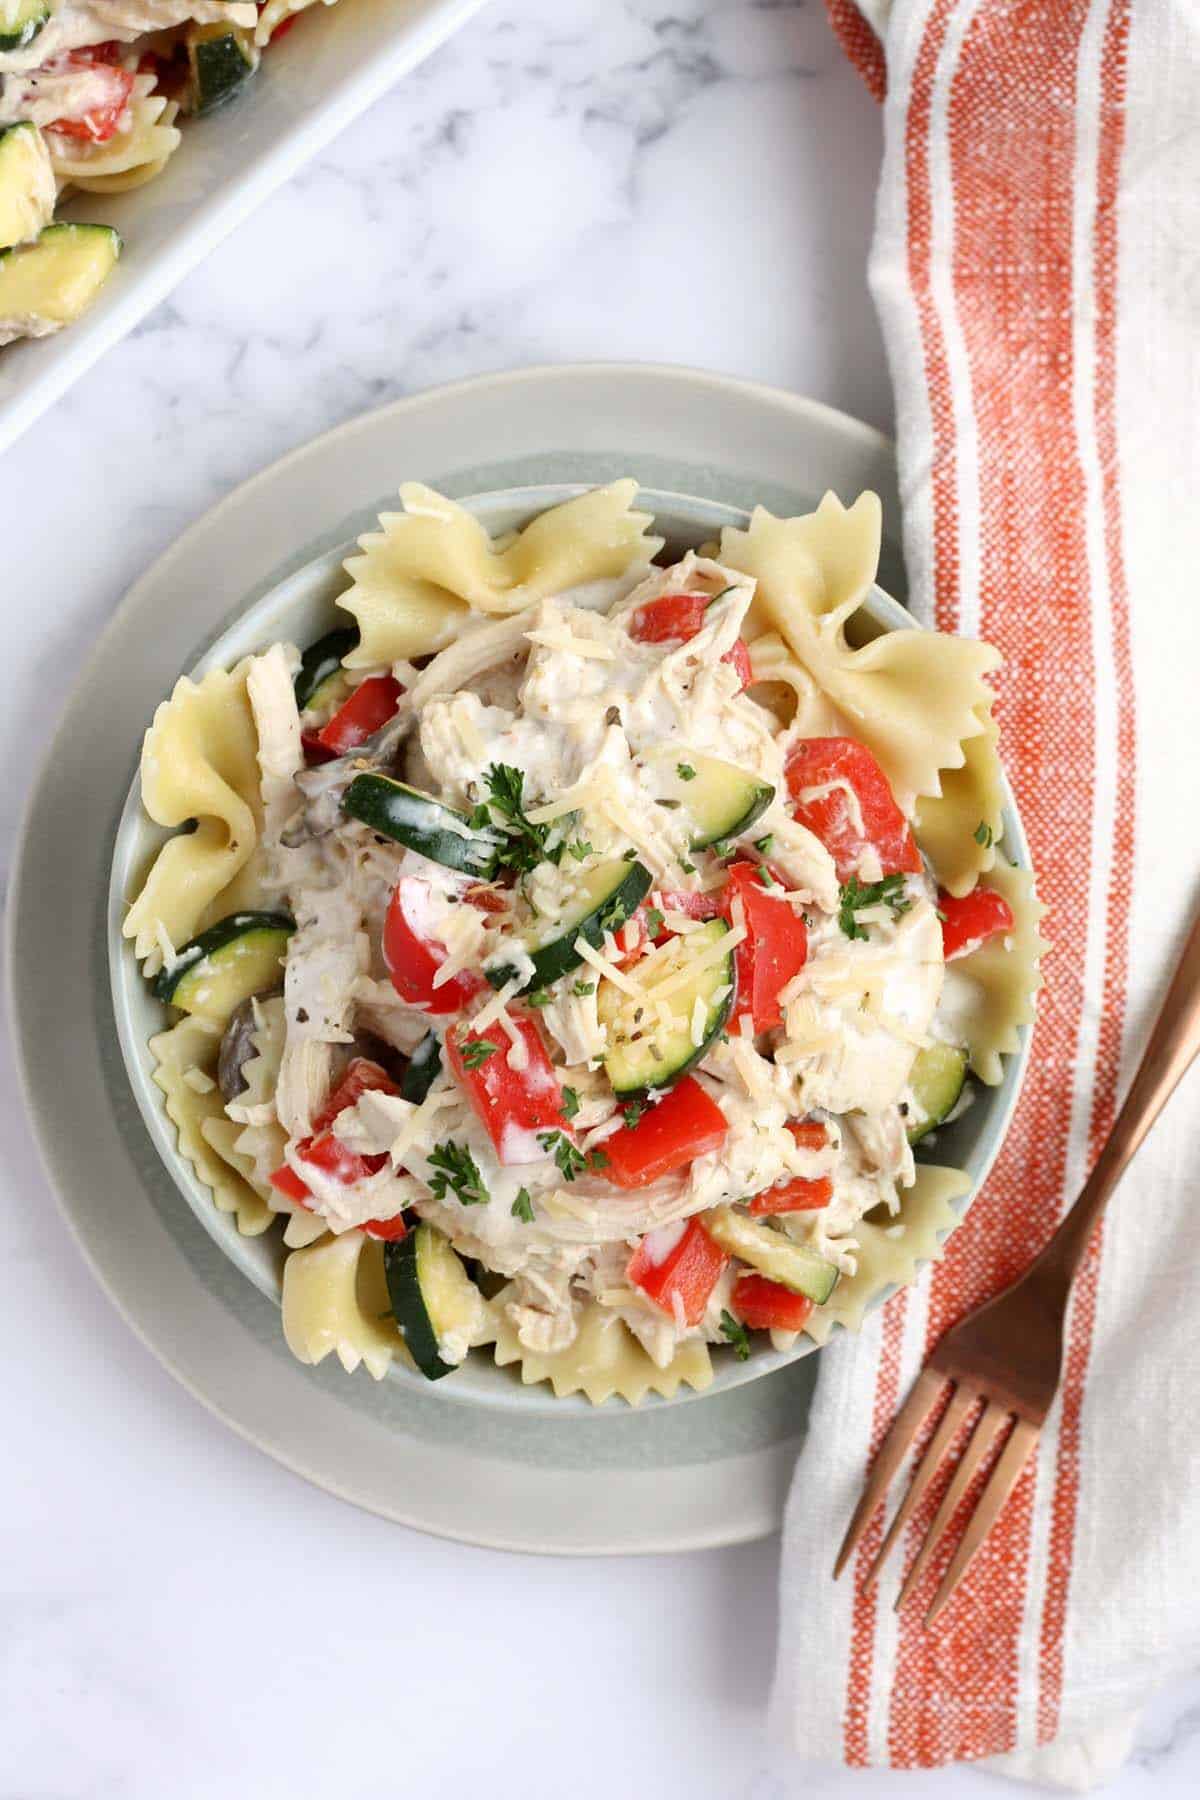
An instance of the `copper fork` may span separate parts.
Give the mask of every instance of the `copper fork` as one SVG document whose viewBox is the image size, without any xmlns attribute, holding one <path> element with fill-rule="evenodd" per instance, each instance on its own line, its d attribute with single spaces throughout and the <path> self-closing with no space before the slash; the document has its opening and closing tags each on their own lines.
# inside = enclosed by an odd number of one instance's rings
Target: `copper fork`
<svg viewBox="0 0 1200 1800">
<path fill-rule="evenodd" d="M 927 1614 L 926 1625 L 940 1612 L 990 1531 L 1036 1446 L 1060 1380 L 1065 1316 L 1072 1283 L 1104 1209 L 1127 1166 L 1200 1048 L 1200 917 L 1193 925 L 1130 1090 L 1086 1184 L 1044 1249 L 1018 1281 L 958 1323 L 938 1343 L 879 1449 L 838 1555 L 833 1577 L 841 1574 L 916 1439 L 949 1389 L 949 1399 L 865 1579 L 873 1582 L 971 1414 L 977 1414 L 959 1462 L 901 1588 L 896 1610 L 908 1601 L 990 1451 L 999 1452 Z"/>
</svg>

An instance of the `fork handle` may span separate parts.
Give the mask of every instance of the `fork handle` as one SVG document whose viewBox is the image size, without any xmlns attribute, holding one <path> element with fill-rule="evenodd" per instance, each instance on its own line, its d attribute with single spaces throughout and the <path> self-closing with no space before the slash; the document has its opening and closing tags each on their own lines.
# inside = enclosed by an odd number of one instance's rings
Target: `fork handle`
<svg viewBox="0 0 1200 1800">
<path fill-rule="evenodd" d="M 1034 1265 L 1038 1273 L 1069 1288 L 1102 1213 L 1128 1165 L 1178 1083 L 1200 1050 L 1200 916 L 1196 917 L 1127 1096 L 1084 1187 Z"/>
</svg>

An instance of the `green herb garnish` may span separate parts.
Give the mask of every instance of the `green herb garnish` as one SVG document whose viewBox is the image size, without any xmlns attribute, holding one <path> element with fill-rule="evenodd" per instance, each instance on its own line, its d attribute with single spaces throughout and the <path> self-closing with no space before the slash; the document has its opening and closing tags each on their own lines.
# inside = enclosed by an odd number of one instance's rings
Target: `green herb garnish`
<svg viewBox="0 0 1200 1800">
<path fill-rule="evenodd" d="M 693 766 L 682 762 L 677 764 L 677 774 L 682 781 L 690 782 L 696 778 L 696 771 Z"/>
<path fill-rule="evenodd" d="M 660 909 L 652 907 L 646 911 L 646 925 L 649 935 L 653 939 L 657 938 L 664 925 L 664 914 Z"/>
<path fill-rule="evenodd" d="M 443 1199 L 449 1187 L 463 1206 L 487 1203 L 491 1198 L 475 1160 L 467 1147 L 451 1140 L 437 1146 L 430 1152 L 427 1160 L 434 1173 L 428 1177 L 428 1185 L 435 1198 Z"/>
<path fill-rule="evenodd" d="M 465 1067 L 470 1070 L 475 1070 L 498 1050 L 499 1046 L 491 1040 L 479 1039 L 466 1043 L 460 1050 L 461 1059 Z"/>
<path fill-rule="evenodd" d="M 883 877 L 880 881 L 862 886 L 853 875 L 840 889 L 839 912 L 839 924 L 843 934 L 852 939 L 866 939 L 868 933 L 855 916 L 859 910 L 881 904 L 890 906 L 894 916 L 898 917 L 908 910 L 912 903 L 905 889 L 905 875 L 897 872 Z"/>
<path fill-rule="evenodd" d="M 596 989 L 596 981 L 575 980 L 572 989 L 572 994 L 577 997 L 586 997 L 592 995 Z"/>
<path fill-rule="evenodd" d="M 540 988 L 527 993 L 524 997 L 527 1004 L 535 1008 L 543 1008 L 552 1002 L 553 997 L 548 989 Z"/>
<path fill-rule="evenodd" d="M 622 1109 L 622 1114 L 625 1126 L 629 1129 L 634 1129 L 640 1121 L 646 1109 L 645 1104 L 637 1100 L 633 1100 L 624 1105 Z"/>
<path fill-rule="evenodd" d="M 577 1115 L 580 1105 L 578 1092 L 569 1086 L 564 1086 L 562 1090 L 562 1111 L 564 1118 L 570 1121 Z"/>
<path fill-rule="evenodd" d="M 727 1310 L 722 1310 L 720 1317 L 720 1328 L 723 1335 L 733 1347 L 735 1356 L 738 1361 L 748 1360 L 751 1352 L 751 1347 L 746 1327 L 741 1323 Z"/>
<path fill-rule="evenodd" d="M 774 844 L 774 833 L 768 833 L 761 838 L 754 841 L 754 847 L 764 856 L 768 856 Z"/>
<path fill-rule="evenodd" d="M 582 862 L 593 853 L 593 848 L 590 842 L 585 840 L 577 840 L 567 845 L 568 852 L 577 862 Z"/>
<path fill-rule="evenodd" d="M 756 872 L 759 882 L 767 889 L 779 888 L 779 884 L 765 863 L 757 866 Z"/>
<path fill-rule="evenodd" d="M 530 1194 L 526 1188 L 522 1187 L 519 1191 L 511 1207 L 511 1216 L 527 1223 L 533 1223 L 533 1212 Z"/>
<path fill-rule="evenodd" d="M 566 1182 L 572 1182 L 587 1168 L 587 1160 L 565 1133 L 557 1129 L 537 1133 L 537 1140 L 543 1149 L 552 1154 L 560 1172 Z"/>
<path fill-rule="evenodd" d="M 976 828 L 973 836 L 976 843 L 983 847 L 990 847 L 993 842 L 993 831 L 986 821 L 981 820 Z"/>
<path fill-rule="evenodd" d="M 490 765 L 484 773 L 490 796 L 489 802 L 472 816 L 472 824 L 476 826 L 477 816 L 482 810 L 486 824 L 501 834 L 501 840 L 492 851 L 487 867 L 489 879 L 505 868 L 524 873 L 547 861 L 557 865 L 561 860 L 565 844 L 561 837 L 551 843 L 551 827 L 534 823 L 528 818 L 524 805 L 524 771 L 503 763 Z"/>
</svg>

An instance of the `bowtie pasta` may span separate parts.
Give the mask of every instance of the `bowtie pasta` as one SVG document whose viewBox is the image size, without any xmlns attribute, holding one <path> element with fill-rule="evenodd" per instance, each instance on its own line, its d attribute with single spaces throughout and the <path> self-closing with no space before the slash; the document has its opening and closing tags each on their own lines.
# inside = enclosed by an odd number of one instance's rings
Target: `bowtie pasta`
<svg viewBox="0 0 1200 1800">
<path fill-rule="evenodd" d="M 579 495 L 500 541 L 455 503 L 413 484 L 348 561 L 340 624 L 303 649 L 280 642 L 200 681 L 181 680 L 145 735 L 142 804 L 169 836 L 124 926 L 167 1014 L 151 1048 L 180 1150 L 243 1232 L 283 1229 L 283 1332 L 297 1358 L 383 1373 L 397 1359 L 436 1381 L 476 1352 L 595 1402 L 708 1385 L 714 1360 L 857 1326 L 870 1299 L 937 1254 L 969 1181 L 928 1157 L 933 1134 L 970 1104 L 974 1081 L 996 1084 L 1039 986 L 1039 909 L 1029 877 L 999 853 L 1001 784 L 987 677 L 999 660 L 986 645 L 915 630 L 880 632 L 863 611 L 879 555 L 880 505 L 872 494 L 789 520 L 756 509 L 747 528 L 668 564 L 631 480 Z"/>
</svg>

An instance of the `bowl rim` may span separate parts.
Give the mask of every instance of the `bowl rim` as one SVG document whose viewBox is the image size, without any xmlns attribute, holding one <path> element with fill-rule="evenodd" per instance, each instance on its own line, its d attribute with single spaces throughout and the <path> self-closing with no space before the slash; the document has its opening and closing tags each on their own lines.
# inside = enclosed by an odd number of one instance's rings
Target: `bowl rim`
<svg viewBox="0 0 1200 1800">
<path fill-rule="evenodd" d="M 212 1192 L 178 1150 L 176 1128 L 166 1115 L 165 1096 L 152 1080 L 153 1061 L 138 1010 L 152 1003 L 162 1016 L 150 1035 L 170 1023 L 166 1007 L 152 1000 L 130 944 L 121 931 L 133 868 L 145 864 L 147 844 L 164 841 L 174 833 L 154 825 L 141 808 L 140 766 L 135 768 L 115 832 L 106 899 L 106 932 L 110 996 L 122 1059 L 138 1112 L 163 1166 L 203 1229 L 232 1264 L 277 1307 L 281 1288 L 252 1249 L 266 1240 L 241 1236 L 232 1215 L 219 1212 Z M 358 540 L 349 538 L 294 565 L 248 604 L 235 604 L 202 639 L 198 655 L 176 675 L 196 679 L 213 669 L 224 667 L 278 638 L 265 635 L 267 621 L 300 605 L 306 583 L 333 582 Z M 438 1397 L 489 1411 L 610 1416 L 617 1399 L 595 1405 L 578 1393 L 558 1397 L 546 1381 L 525 1385 L 489 1357 L 485 1348 L 448 1382 L 437 1384 Z M 954 1203 L 959 1224 L 939 1234 L 939 1246 L 961 1225 L 988 1176 L 1007 1134 L 1024 1083 L 1030 1052 L 1031 1026 L 1018 1027 L 1019 1049 L 1004 1058 L 1006 1078 L 1000 1087 L 981 1089 L 979 1141 L 984 1145 L 967 1193 Z M 705 1389 L 680 1387 L 674 1395 L 647 1394 L 637 1409 L 688 1404 L 762 1378 L 826 1347 L 846 1331 L 838 1322 L 824 1345 L 802 1335 L 791 1349 L 756 1348 L 746 1362 L 722 1358 Z M 750 509 L 698 496 L 639 484 L 636 504 L 645 511 L 690 517 L 696 540 L 727 523 L 745 528 Z M 563 482 L 483 490 L 456 501 L 477 516 L 518 511 L 530 516 L 594 488 L 597 483 Z M 1032 872 L 1028 844 L 1013 794 L 1002 764 L 1003 830 L 1000 841 L 1019 868 Z M 895 598 L 874 582 L 862 604 L 871 618 L 887 629 L 927 629 Z M 427 1393 L 429 1383 L 396 1359 L 385 1377 Z M 887 1283 L 866 1303 L 868 1316 L 888 1301 L 904 1284 Z M 920 1259 L 913 1280 L 924 1279 L 930 1259 Z M 230 638 L 248 640 L 235 652 L 225 647 Z"/>
</svg>

